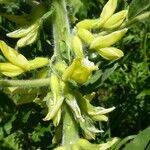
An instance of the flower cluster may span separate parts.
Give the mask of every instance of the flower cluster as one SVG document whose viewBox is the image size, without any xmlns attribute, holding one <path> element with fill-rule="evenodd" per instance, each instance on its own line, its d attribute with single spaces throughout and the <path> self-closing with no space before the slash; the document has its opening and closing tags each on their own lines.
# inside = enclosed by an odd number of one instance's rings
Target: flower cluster
<svg viewBox="0 0 150 150">
<path fill-rule="evenodd" d="M 79 22 L 76 25 L 71 36 L 71 48 L 73 55 L 72 63 L 68 64 L 62 59 L 56 59 L 56 61 L 51 60 L 50 70 L 46 70 L 49 72 L 49 85 L 50 89 L 47 94 L 44 98 L 42 102 L 47 105 L 46 109 L 47 113 L 43 120 L 46 121 L 52 120 L 54 125 L 61 129 L 61 117 L 65 107 L 67 104 L 67 107 L 73 115 L 73 119 L 82 131 L 83 136 L 87 139 L 95 139 L 97 133 L 104 132 L 98 129 L 94 126 L 95 121 L 108 121 L 106 114 L 114 110 L 115 107 L 108 108 L 104 108 L 99 106 L 95 106 L 91 104 L 91 100 L 94 98 L 95 94 L 94 92 L 90 94 L 86 95 L 81 94 L 80 90 L 76 90 L 72 89 L 70 85 L 74 84 L 74 83 L 78 86 L 85 83 L 92 76 L 92 72 L 98 70 L 98 66 L 89 60 L 87 55 L 84 50 L 85 45 L 89 48 L 89 53 L 93 53 L 93 51 L 98 54 L 102 57 L 107 60 L 115 60 L 120 58 L 124 55 L 121 50 L 112 46 L 116 43 L 125 35 L 128 29 L 126 28 L 121 28 L 121 26 L 126 17 L 128 12 L 127 10 L 123 10 L 119 12 L 115 13 L 117 5 L 117 0 L 109 0 L 104 7 L 101 13 L 99 18 L 93 19 L 86 19 Z M 27 60 L 24 56 L 14 49 L 10 47 L 4 42 L 0 40 L 0 49 L 8 62 L 0 63 L 0 73 L 6 76 L 10 77 L 14 77 L 28 71 L 46 66 L 49 64 L 49 60 L 46 58 L 38 57 L 32 60 Z M 32 22 L 28 27 L 23 27 L 17 30 L 7 34 L 7 36 L 14 38 L 20 38 L 17 43 L 17 47 L 23 47 L 32 43 L 36 40 L 41 23 L 41 19 Z M 113 144 L 118 140 L 115 138 L 111 141 L 98 145 L 89 143 L 88 141 L 84 139 L 79 138 L 72 144 L 70 144 L 70 148 L 78 150 L 81 149 L 86 150 L 90 149 L 97 150 L 101 149 L 104 150 L 109 148 Z M 67 149 L 67 146 L 57 147 L 56 149 Z"/>
<path fill-rule="evenodd" d="M 54 126 L 58 126 L 61 120 L 61 115 L 64 110 L 62 106 L 65 102 L 69 107 L 73 114 L 75 120 L 82 130 L 85 138 L 90 139 L 95 139 L 96 134 L 104 131 L 95 128 L 94 121 L 107 121 L 108 119 L 105 114 L 109 113 L 115 109 L 115 107 L 107 108 L 108 109 L 98 106 L 93 106 L 91 103 L 92 98 L 94 97 L 95 93 L 92 93 L 88 95 L 82 95 L 79 90 L 74 90 L 70 88 L 70 82 L 71 80 L 79 84 L 83 84 L 92 76 L 92 72 L 98 70 L 98 66 L 97 66 L 92 62 L 88 60 L 88 56 L 85 55 L 83 49 L 83 44 L 88 45 L 90 51 L 94 50 L 95 52 L 99 54 L 104 58 L 108 60 L 115 60 L 123 56 L 123 51 L 111 46 L 117 42 L 124 36 L 127 31 L 126 28 L 111 32 L 110 34 L 110 30 L 118 28 L 122 24 L 125 19 L 127 15 L 127 11 L 125 10 L 121 11 L 117 13 L 114 13 L 117 5 L 117 0 L 109 0 L 104 7 L 101 14 L 99 18 L 95 19 L 88 19 L 81 21 L 77 23 L 72 36 L 71 37 L 71 48 L 75 56 L 70 65 L 68 65 L 62 61 L 58 61 L 52 66 L 53 70 L 51 71 L 50 78 L 50 88 L 51 90 L 44 99 L 46 102 L 48 110 L 46 117 L 42 120 L 47 121 L 52 120 L 54 125 Z M 102 32 L 96 34 L 92 33 L 95 29 L 98 30 L 99 28 Z M 97 148 L 100 146 L 96 146 Z"/>
<path fill-rule="evenodd" d="M 10 77 L 14 77 L 19 75 L 25 72 L 39 68 L 43 67 L 47 65 L 48 65 L 49 61 L 47 58 L 39 57 L 34 58 L 36 59 L 30 60 L 28 61 L 23 55 L 17 52 L 18 51 L 14 49 L 7 45 L 4 41 L 0 41 L 0 49 L 5 57 L 9 62 L 1 62 L 0 65 L 0 73 L 1 73 L 6 76 Z"/>
<path fill-rule="evenodd" d="M 118 59 L 124 55 L 122 51 L 119 49 L 111 46 L 113 45 L 121 39 L 126 33 L 128 29 L 126 28 L 115 31 L 114 30 L 111 34 L 110 31 L 115 29 L 121 26 L 127 15 L 128 10 L 123 10 L 117 13 L 114 13 L 117 5 L 117 0 L 109 0 L 104 7 L 99 18 L 93 19 L 86 19 L 81 21 L 77 23 L 72 36 L 72 49 L 74 53 L 76 58 L 73 60 L 72 64 L 68 67 L 63 75 L 64 82 L 65 81 L 71 79 L 72 79 L 78 83 L 82 83 L 86 82 L 89 78 L 92 72 L 93 71 L 99 69 L 93 64 L 95 63 L 90 62 L 86 57 L 83 50 L 83 44 L 85 44 L 88 46 L 91 53 L 94 51 L 103 57 L 104 59 L 109 60 L 114 60 Z M 101 32 L 99 33 L 93 33 L 91 32 L 95 30 L 101 30 Z M 84 63 L 84 62 L 88 62 L 89 63 Z"/>
</svg>

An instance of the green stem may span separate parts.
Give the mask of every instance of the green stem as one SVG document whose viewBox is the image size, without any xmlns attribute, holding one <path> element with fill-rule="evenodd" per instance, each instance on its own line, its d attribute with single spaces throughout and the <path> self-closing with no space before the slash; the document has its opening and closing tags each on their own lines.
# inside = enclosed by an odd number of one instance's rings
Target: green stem
<svg viewBox="0 0 150 150">
<path fill-rule="evenodd" d="M 42 79 L 28 80 L 0 80 L 0 87 L 4 88 L 5 87 L 18 87 L 27 88 L 36 87 L 49 86 L 50 79 L 48 78 L 44 78 L 46 79 Z"/>
<path fill-rule="evenodd" d="M 62 145 L 66 145 L 69 149 L 71 145 L 71 144 L 75 144 L 75 143 L 79 138 L 77 125 L 69 108 L 65 103 L 64 105 L 64 109 L 63 118 L 64 116 L 63 121 L 63 134 L 62 141 Z"/>
<path fill-rule="evenodd" d="M 54 44 L 55 45 L 54 50 L 54 56 L 55 56 L 57 60 L 63 60 L 62 54 L 65 52 L 68 56 L 68 59 L 70 59 L 70 31 L 68 18 L 67 13 L 65 0 L 54 0 L 53 4 L 55 12 L 54 11 L 53 28 Z"/>
<path fill-rule="evenodd" d="M 58 61 L 66 59 L 66 55 L 68 60 L 70 61 L 70 31 L 69 24 L 66 7 L 66 1 L 64 0 L 53 0 L 53 5 L 55 12 L 53 20 L 53 27 L 54 45 L 55 45 L 54 50 L 54 56 L 56 59 Z M 71 148 L 71 144 L 74 144 L 79 137 L 78 134 L 77 126 L 74 119 L 72 114 L 70 110 L 66 104 L 64 102 L 63 106 L 64 110 L 63 115 L 63 126 L 62 145 L 64 145 L 68 147 L 69 149 Z M 65 53 L 65 58 L 64 56 Z"/>
</svg>

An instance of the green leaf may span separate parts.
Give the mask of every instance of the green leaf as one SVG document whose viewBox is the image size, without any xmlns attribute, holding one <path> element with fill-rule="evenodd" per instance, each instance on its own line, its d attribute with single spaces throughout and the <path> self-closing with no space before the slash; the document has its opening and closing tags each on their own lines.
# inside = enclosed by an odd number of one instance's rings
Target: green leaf
<svg viewBox="0 0 150 150">
<path fill-rule="evenodd" d="M 150 10 L 150 0 L 141 0 L 143 1 L 139 0 L 132 0 L 132 1 L 129 7 L 129 14 L 128 15 L 129 19 L 133 18 L 142 13 L 145 11 L 146 11 Z"/>
<path fill-rule="evenodd" d="M 149 150 L 147 149 L 150 144 L 150 127 L 149 127 L 139 133 L 134 139 L 135 140 L 131 141 L 129 144 L 128 143 L 124 149 L 125 150 Z"/>
<path fill-rule="evenodd" d="M 9 20 L 18 24 L 25 25 L 26 24 L 27 25 L 31 23 L 27 20 L 31 20 L 29 19 L 29 15 L 25 14 L 24 14 L 20 16 L 12 14 L 0 13 L 0 16 L 7 18 Z"/>
<path fill-rule="evenodd" d="M 16 139 L 17 133 L 12 133 L 14 134 L 11 134 L 5 138 L 3 144 L 1 145 L 2 147 L 8 149 L 6 148 L 10 148 L 12 150 L 22 150 L 22 148 L 21 148 L 19 143 Z"/>
<path fill-rule="evenodd" d="M 90 79 L 87 83 L 89 84 L 89 83 L 93 84 L 93 83 L 97 82 L 97 81 L 102 75 L 102 71 L 101 70 L 97 70 L 95 73 Z"/>
<path fill-rule="evenodd" d="M 103 82 L 115 71 L 118 66 L 118 63 L 115 63 L 114 66 L 105 70 L 102 76 L 101 82 Z"/>
<path fill-rule="evenodd" d="M 146 89 L 144 90 L 137 95 L 136 97 L 137 99 L 141 99 L 148 95 L 150 96 L 150 89 Z"/>
<path fill-rule="evenodd" d="M 100 70 L 96 71 L 94 75 L 92 75 L 92 77 L 83 85 L 81 90 L 85 92 L 85 93 L 89 93 L 96 89 L 100 87 L 107 78 L 115 71 L 118 66 L 118 63 L 116 63 L 112 66 L 110 63 L 111 67 L 105 69 L 103 73 L 102 70 Z"/>
<path fill-rule="evenodd" d="M 34 130 L 32 134 L 32 140 L 35 142 L 40 142 L 41 138 L 45 136 L 43 135 L 47 132 L 50 132 L 50 127 L 48 126 L 49 127 L 44 127 L 39 124 L 34 128 Z"/>
</svg>

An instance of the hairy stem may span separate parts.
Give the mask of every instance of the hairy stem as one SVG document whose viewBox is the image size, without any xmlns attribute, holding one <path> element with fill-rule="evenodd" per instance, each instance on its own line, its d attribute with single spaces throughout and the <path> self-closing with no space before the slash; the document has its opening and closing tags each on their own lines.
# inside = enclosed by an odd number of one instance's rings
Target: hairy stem
<svg viewBox="0 0 150 150">
<path fill-rule="evenodd" d="M 28 80 L 0 80 L 0 87 L 3 87 L 1 88 L 6 87 L 20 87 L 27 88 L 36 87 L 49 86 L 50 79 L 48 78 L 44 78 L 46 79 L 42 79 Z"/>
<path fill-rule="evenodd" d="M 64 114 L 63 119 L 63 134 L 62 141 L 62 145 L 66 145 L 69 149 L 71 145 L 71 144 L 75 144 L 75 143 L 79 138 L 77 125 L 70 110 L 66 104 L 64 104 L 64 111 L 63 116 Z"/>
<path fill-rule="evenodd" d="M 54 44 L 55 45 L 54 50 L 54 55 L 57 61 L 63 60 L 66 59 L 70 62 L 70 31 L 68 19 L 66 7 L 66 1 L 64 0 L 54 0 L 53 3 L 54 9 L 55 11 L 53 23 Z M 75 143 L 78 138 L 79 138 L 78 133 L 77 126 L 73 117 L 71 111 L 68 107 L 67 104 L 63 103 L 63 109 L 64 107 L 63 116 L 63 126 L 62 145 L 64 145 L 68 147 L 69 149 L 71 148 L 71 144 Z M 65 58 L 64 56 L 65 54 Z"/>
<path fill-rule="evenodd" d="M 54 44 L 54 56 L 55 56 L 57 60 L 63 60 L 63 53 L 66 53 L 69 60 L 70 58 L 70 31 L 68 18 L 67 13 L 65 0 L 54 0 L 53 5 L 55 10 L 53 22 L 53 28 Z"/>
</svg>

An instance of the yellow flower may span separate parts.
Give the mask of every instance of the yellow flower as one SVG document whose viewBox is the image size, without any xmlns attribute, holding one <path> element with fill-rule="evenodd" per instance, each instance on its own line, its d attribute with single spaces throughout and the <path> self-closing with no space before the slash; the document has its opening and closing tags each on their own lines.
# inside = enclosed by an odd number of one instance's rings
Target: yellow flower
<svg viewBox="0 0 150 150">
<path fill-rule="evenodd" d="M 87 58 L 82 58 L 84 59 L 79 58 L 75 58 L 71 65 L 67 68 L 63 75 L 63 77 L 62 77 L 64 81 L 66 81 L 70 79 L 71 79 L 79 83 L 83 83 L 87 81 L 90 76 L 92 72 L 93 71 L 98 69 L 98 67 L 94 65 L 94 63 L 89 61 Z"/>
</svg>

